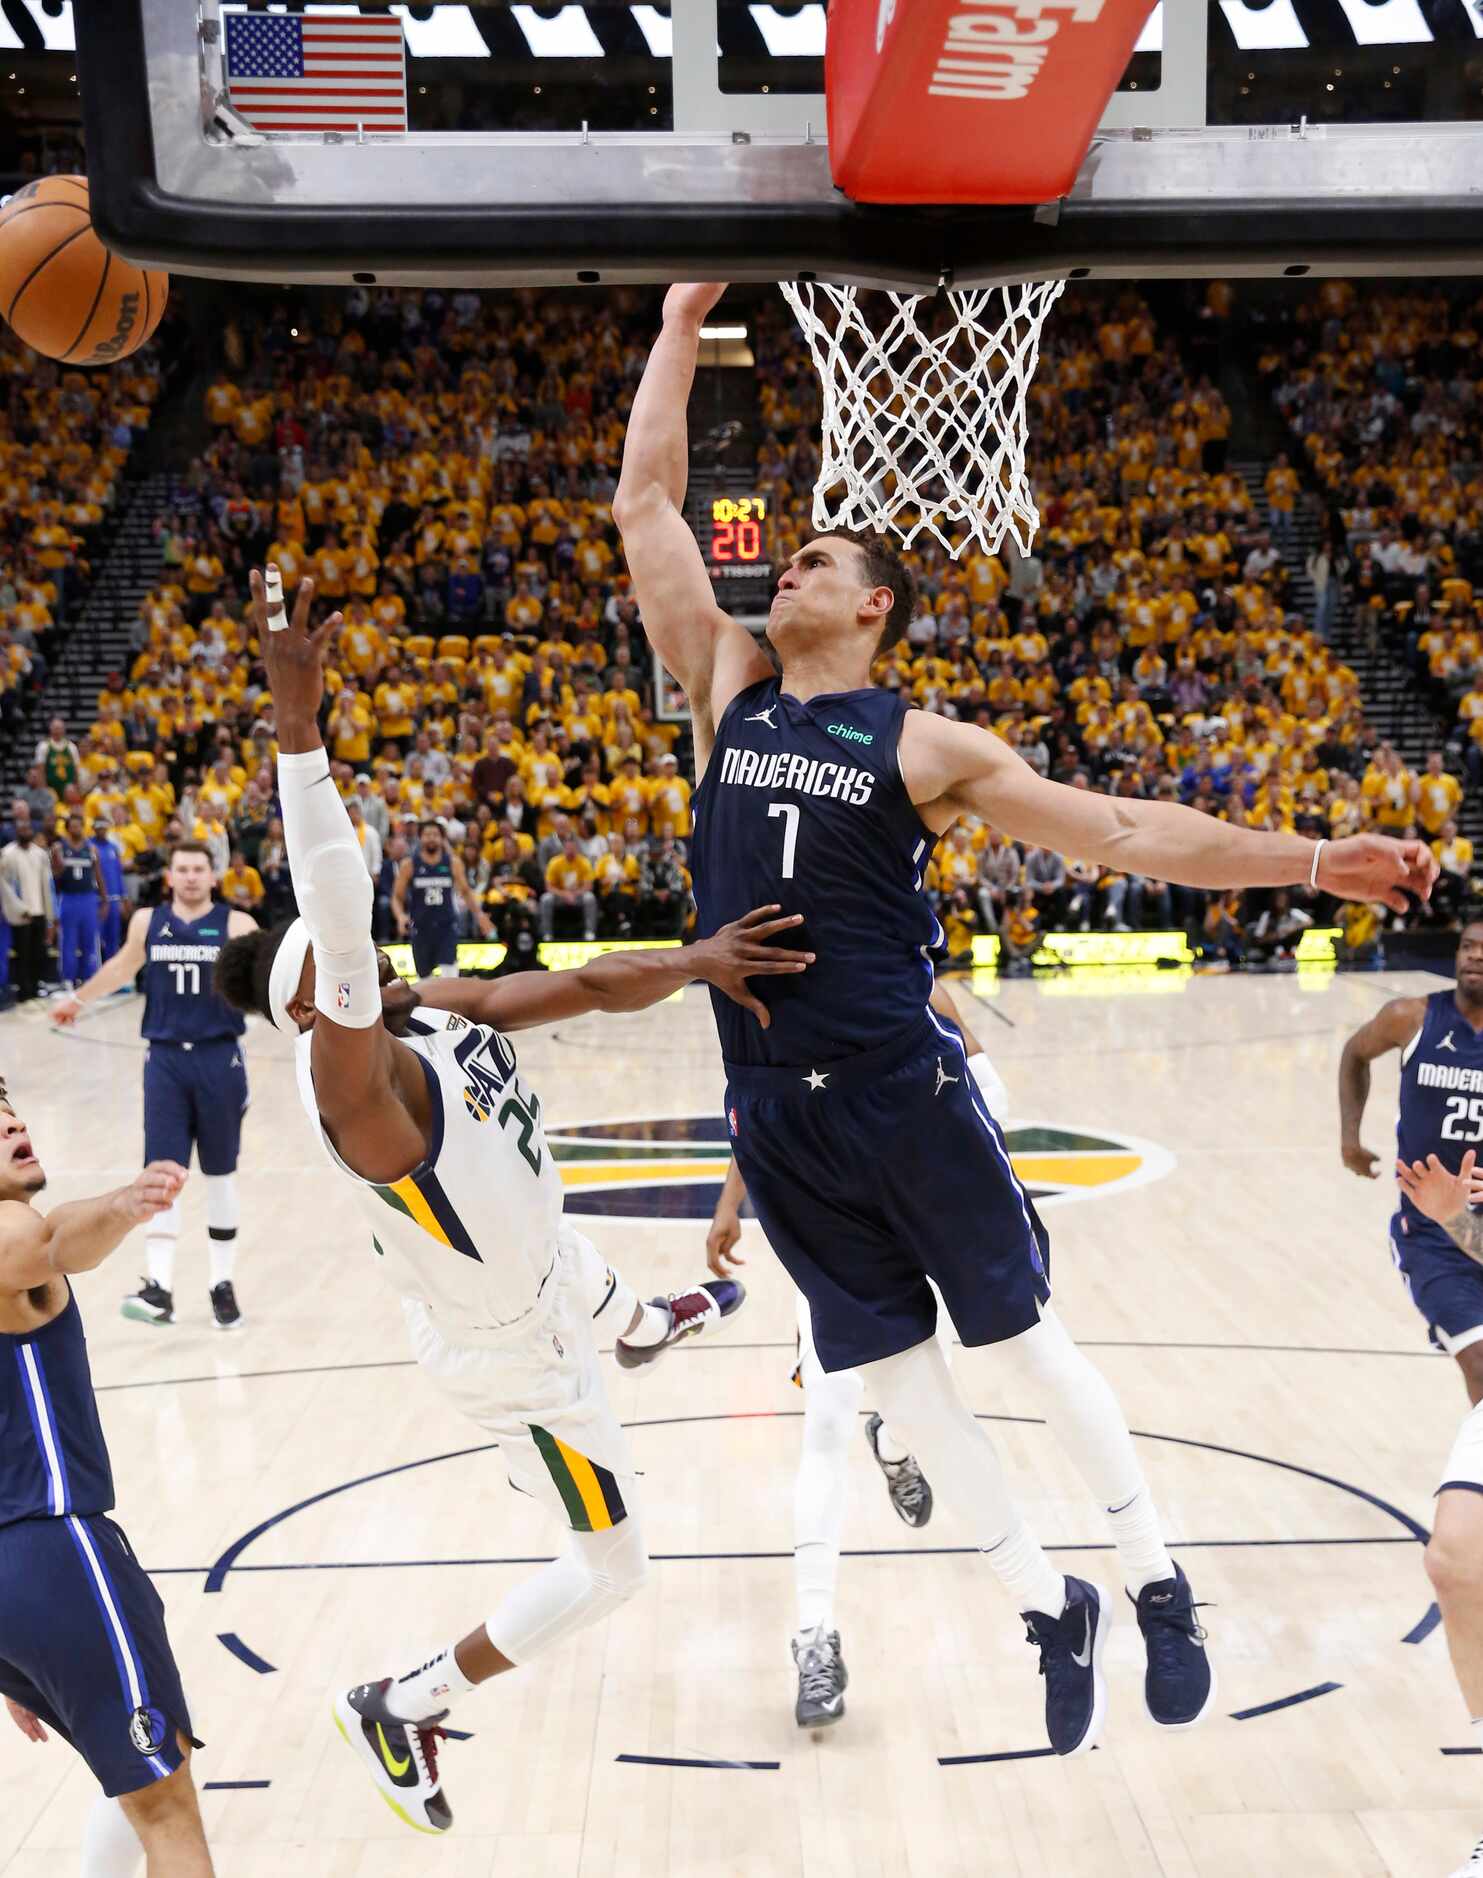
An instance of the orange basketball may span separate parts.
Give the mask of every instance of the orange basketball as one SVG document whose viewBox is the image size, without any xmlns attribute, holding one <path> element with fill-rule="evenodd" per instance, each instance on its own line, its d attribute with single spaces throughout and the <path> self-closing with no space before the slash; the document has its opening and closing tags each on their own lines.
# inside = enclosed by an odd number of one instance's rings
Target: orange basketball
<svg viewBox="0 0 1483 1878">
<path fill-rule="evenodd" d="M 107 365 L 130 355 L 149 339 L 163 314 L 168 294 L 168 274 L 139 268 L 106 250 L 94 232 L 90 217 L 88 187 L 83 176 L 58 176 L 38 179 L 11 196 L 0 213 L 0 313 L 22 341 L 47 357 L 72 365 Z"/>
</svg>

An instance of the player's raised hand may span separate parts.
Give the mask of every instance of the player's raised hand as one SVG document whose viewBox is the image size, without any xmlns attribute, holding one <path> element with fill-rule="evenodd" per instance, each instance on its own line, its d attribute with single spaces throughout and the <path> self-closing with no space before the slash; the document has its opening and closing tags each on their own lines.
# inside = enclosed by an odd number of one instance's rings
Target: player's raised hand
<svg viewBox="0 0 1483 1878">
<path fill-rule="evenodd" d="M 1444 1224 L 1467 1211 L 1483 1197 L 1483 1173 L 1476 1169 L 1476 1152 L 1468 1149 L 1456 1174 L 1451 1173 L 1433 1152 L 1423 1161 L 1397 1161 L 1396 1178 L 1402 1192 L 1427 1217 Z"/>
<path fill-rule="evenodd" d="M 7 1696 L 4 1704 L 16 1727 L 27 1739 L 37 1743 L 45 1743 L 50 1738 L 46 1729 L 35 1714 Z"/>
<path fill-rule="evenodd" d="M 263 572 L 255 568 L 250 572 L 251 616 L 268 679 L 277 717 L 301 723 L 315 720 L 323 697 L 323 666 L 325 649 L 342 622 L 342 613 L 333 611 L 311 630 L 310 611 L 315 589 L 310 576 L 299 583 L 292 611 L 285 624 L 276 626 L 270 617 L 268 591 Z"/>
<path fill-rule="evenodd" d="M 778 904 L 757 908 L 691 947 L 689 961 L 697 977 L 711 984 L 754 1015 L 764 1029 L 771 1023 L 767 1008 L 747 990 L 747 980 L 753 976 L 797 974 L 814 962 L 814 953 L 786 950 L 767 943 L 772 937 L 802 925 L 802 915 L 782 915 Z"/>
<path fill-rule="evenodd" d="M 664 304 L 664 318 L 699 324 L 720 300 L 726 290 L 726 283 L 677 283 L 668 289 Z"/>
<path fill-rule="evenodd" d="M 1440 867 L 1427 845 L 1419 840 L 1398 840 L 1375 834 L 1361 834 L 1325 843 L 1318 858 L 1317 887 L 1326 892 L 1351 901 L 1380 901 L 1396 913 L 1408 911 L 1407 893 L 1427 902 Z"/>
<path fill-rule="evenodd" d="M 183 1189 L 188 1171 L 177 1163 L 162 1160 L 148 1163 L 124 1192 L 124 1203 L 137 1221 L 141 1223 L 168 1209 Z"/>
</svg>

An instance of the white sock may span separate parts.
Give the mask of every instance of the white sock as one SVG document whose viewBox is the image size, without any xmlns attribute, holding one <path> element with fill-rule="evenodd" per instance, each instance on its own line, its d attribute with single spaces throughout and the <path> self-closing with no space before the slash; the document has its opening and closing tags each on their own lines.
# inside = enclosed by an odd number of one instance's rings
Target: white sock
<svg viewBox="0 0 1483 1878">
<path fill-rule="evenodd" d="M 235 1172 L 226 1175 L 204 1176 L 208 1234 L 210 1245 L 210 1286 L 231 1281 L 234 1275 L 236 1239 L 240 1218 L 240 1206 Z"/>
<path fill-rule="evenodd" d="M 967 1067 L 976 1082 L 990 1112 L 995 1118 L 1002 1118 L 1008 1111 L 1009 1104 L 1007 1087 L 985 1052 L 979 1051 L 967 1059 Z"/>
<path fill-rule="evenodd" d="M 1122 1410 L 1105 1378 L 1076 1345 L 1052 1308 L 1045 1306 L 1040 1324 L 996 1346 L 1031 1390 L 1050 1427 L 1109 1518 L 1127 1588 L 1134 1597 L 1145 1585 L 1174 1577 L 1174 1566 L 1162 1539 L 1158 1514 L 1138 1463 Z"/>
<path fill-rule="evenodd" d="M 833 1628 L 841 1536 L 849 1495 L 849 1447 L 855 1433 L 863 1386 L 856 1370 L 824 1373 L 814 1359 L 804 1368 L 804 1416 L 801 1446 L 793 1496 L 794 1576 L 800 1629 Z"/>
<path fill-rule="evenodd" d="M 146 1234 L 146 1261 L 149 1279 L 167 1291 L 173 1290 L 173 1273 L 180 1223 L 180 1211 L 178 1201 L 152 1219 Z"/>
<path fill-rule="evenodd" d="M 980 1549 L 1021 1610 L 1038 1610 L 1057 1617 L 1065 1607 L 1065 1584 L 1027 1528 L 1012 1499 L 994 1446 L 957 1392 L 935 1336 L 905 1352 L 861 1366 L 863 1386 L 919 1460 L 937 1495 L 969 1523 Z"/>
<path fill-rule="evenodd" d="M 450 1644 L 420 1666 L 394 1679 L 386 1694 L 387 1707 L 400 1721 L 415 1722 L 446 1709 L 454 1699 L 469 1692 L 474 1686 L 459 1668 L 455 1655 L 455 1646 Z"/>
<path fill-rule="evenodd" d="M 144 1854 L 143 1846 L 117 1799 L 98 1794 L 85 1820 L 80 1871 L 82 1878 L 134 1878 Z"/>
<path fill-rule="evenodd" d="M 664 1341 L 669 1333 L 672 1321 L 668 1309 L 641 1302 L 637 1307 L 640 1314 L 638 1322 L 620 1333 L 622 1342 L 637 1348 L 651 1347 Z"/>
<path fill-rule="evenodd" d="M 910 1450 L 893 1435 L 888 1425 L 883 1422 L 876 1433 L 876 1450 L 881 1460 L 891 1464 L 900 1463 L 908 1457 Z"/>
<path fill-rule="evenodd" d="M 236 1232 L 210 1226 L 208 1232 L 210 1267 L 210 1282 L 212 1289 L 222 1282 L 229 1282 L 233 1279 L 237 1236 Z"/>
</svg>

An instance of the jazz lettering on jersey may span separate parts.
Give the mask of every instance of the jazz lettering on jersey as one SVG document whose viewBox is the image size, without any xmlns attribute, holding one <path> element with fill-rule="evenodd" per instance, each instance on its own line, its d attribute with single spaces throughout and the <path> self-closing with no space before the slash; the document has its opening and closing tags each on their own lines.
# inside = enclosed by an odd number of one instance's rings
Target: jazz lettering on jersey
<svg viewBox="0 0 1483 1878">
<path fill-rule="evenodd" d="M 838 762 L 808 758 L 797 753 L 760 751 L 729 745 L 723 753 L 721 784 L 765 790 L 783 789 L 814 797 L 837 799 L 858 807 L 869 802 L 877 780 L 875 773 Z"/>
</svg>

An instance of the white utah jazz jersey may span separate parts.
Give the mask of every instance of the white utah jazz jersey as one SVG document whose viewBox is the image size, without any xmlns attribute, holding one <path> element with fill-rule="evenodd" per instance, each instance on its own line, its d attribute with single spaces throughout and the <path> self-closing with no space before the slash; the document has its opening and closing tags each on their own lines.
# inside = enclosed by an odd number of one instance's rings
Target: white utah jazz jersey
<svg viewBox="0 0 1483 1878">
<path fill-rule="evenodd" d="M 504 1035 L 452 1013 L 425 1008 L 413 1015 L 404 1039 L 424 1067 L 432 1113 L 431 1145 L 424 1163 L 394 1184 L 376 1184 L 356 1175 L 337 1155 L 320 1122 L 311 1072 L 312 1031 L 301 1032 L 295 1047 L 300 1097 L 332 1162 L 355 1183 L 388 1279 L 402 1296 L 422 1300 L 446 1335 L 465 1342 L 512 1324 L 534 1307 L 555 1260 L 563 1200 L 561 1180 L 544 1137 L 538 1098 L 518 1076 L 515 1052 Z"/>
</svg>

